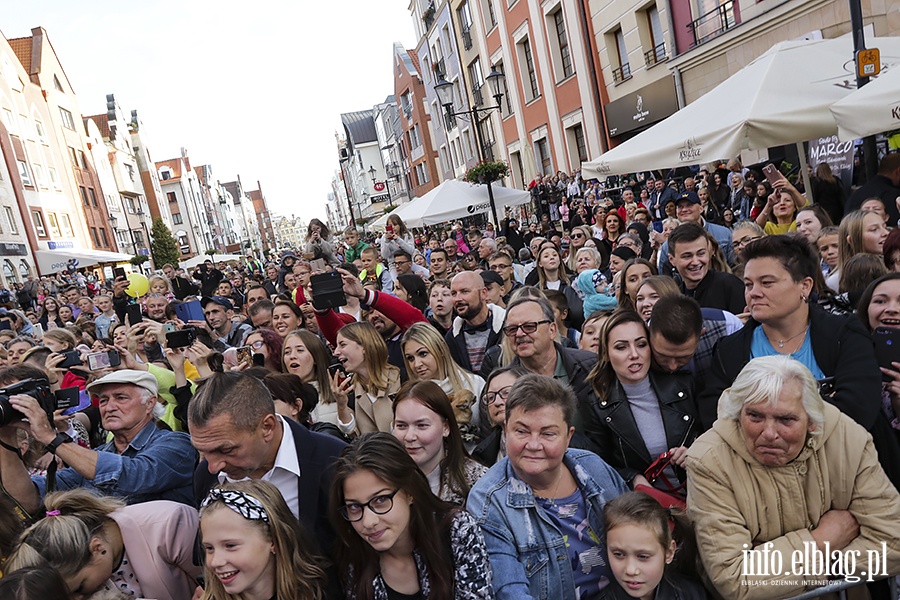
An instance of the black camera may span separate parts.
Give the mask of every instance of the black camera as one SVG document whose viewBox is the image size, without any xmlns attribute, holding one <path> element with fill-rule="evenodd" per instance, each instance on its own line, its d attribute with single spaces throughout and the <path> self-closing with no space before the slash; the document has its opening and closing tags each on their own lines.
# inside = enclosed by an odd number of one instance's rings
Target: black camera
<svg viewBox="0 0 900 600">
<path fill-rule="evenodd" d="M 78 405 L 77 393 L 73 398 L 71 394 L 54 394 L 51 390 L 49 383 L 46 379 L 27 378 L 0 390 L 0 426 L 4 426 L 24 418 L 23 414 L 11 407 L 9 399 L 12 395 L 24 394 L 35 399 L 46 413 L 51 423 L 53 422 L 53 413 L 60 409 L 68 409 Z"/>
</svg>

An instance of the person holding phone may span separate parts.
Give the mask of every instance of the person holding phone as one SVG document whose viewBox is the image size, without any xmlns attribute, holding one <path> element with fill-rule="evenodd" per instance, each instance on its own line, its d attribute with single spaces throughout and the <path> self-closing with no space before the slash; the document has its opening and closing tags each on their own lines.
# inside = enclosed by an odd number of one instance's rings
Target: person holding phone
<svg viewBox="0 0 900 600">
<path fill-rule="evenodd" d="M 304 257 L 313 260 L 319 259 L 324 260 L 327 265 L 335 265 L 339 263 L 334 252 L 334 247 L 331 240 L 331 233 L 327 225 L 317 218 L 312 218 L 308 226 L 305 241 L 305 246 Z"/>
<path fill-rule="evenodd" d="M 876 280 L 864 291 L 857 308 L 857 315 L 876 342 L 876 355 L 879 359 L 879 367 L 882 373 L 882 411 L 889 421 L 894 432 L 900 441 L 900 384 L 900 361 L 888 360 L 900 354 L 900 273 L 889 273 Z M 879 347 L 885 348 L 886 352 L 879 352 Z M 895 352 L 888 351 L 892 347 L 896 348 Z"/>
</svg>

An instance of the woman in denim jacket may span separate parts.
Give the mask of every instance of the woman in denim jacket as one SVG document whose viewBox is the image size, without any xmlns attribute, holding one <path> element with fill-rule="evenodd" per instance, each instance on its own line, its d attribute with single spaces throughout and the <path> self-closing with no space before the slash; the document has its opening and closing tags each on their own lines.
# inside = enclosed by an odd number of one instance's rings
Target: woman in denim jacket
<svg viewBox="0 0 900 600">
<path fill-rule="evenodd" d="M 498 599 L 518 599 L 589 600 L 598 597 L 611 578 L 606 554 L 602 507 L 610 500 L 627 491 L 625 483 L 615 470 L 592 452 L 567 449 L 574 430 L 572 423 L 576 401 L 571 389 L 548 377 L 530 374 L 521 378 L 514 384 L 506 403 L 507 457 L 496 464 L 476 483 L 469 495 L 467 507 L 481 527 L 492 566 L 494 591 Z"/>
</svg>

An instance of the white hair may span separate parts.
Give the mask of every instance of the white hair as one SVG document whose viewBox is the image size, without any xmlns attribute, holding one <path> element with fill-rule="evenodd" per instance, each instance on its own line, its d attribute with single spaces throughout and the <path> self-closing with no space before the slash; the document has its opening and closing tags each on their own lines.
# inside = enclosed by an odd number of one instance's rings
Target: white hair
<svg viewBox="0 0 900 600">
<path fill-rule="evenodd" d="M 795 381 L 801 385 L 801 401 L 810 423 L 814 425 L 811 435 L 820 435 L 824 425 L 824 402 L 819 393 L 817 383 L 810 371 L 800 362 L 786 355 L 773 355 L 752 359 L 741 371 L 730 388 L 725 390 L 719 400 L 719 416 L 737 421 L 744 406 L 764 402 L 772 406 L 776 405 L 782 389 L 787 382 Z"/>
</svg>

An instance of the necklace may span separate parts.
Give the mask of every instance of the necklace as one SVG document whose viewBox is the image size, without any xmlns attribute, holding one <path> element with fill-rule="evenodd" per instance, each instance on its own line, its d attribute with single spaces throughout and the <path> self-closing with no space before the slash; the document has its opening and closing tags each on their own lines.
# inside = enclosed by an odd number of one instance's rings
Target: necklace
<svg viewBox="0 0 900 600">
<path fill-rule="evenodd" d="M 809 322 L 804 330 L 797 334 L 787 339 L 783 340 L 778 340 L 777 343 L 779 349 L 784 349 L 785 344 L 795 339 L 801 335 L 805 335 L 809 328 Z"/>
<path fill-rule="evenodd" d="M 543 499 L 550 501 L 550 507 L 556 508 L 556 502 L 557 498 L 556 498 L 561 481 L 563 473 L 560 471 L 552 496 L 548 498 Z"/>
</svg>

